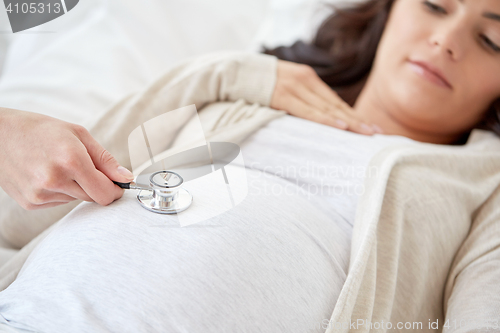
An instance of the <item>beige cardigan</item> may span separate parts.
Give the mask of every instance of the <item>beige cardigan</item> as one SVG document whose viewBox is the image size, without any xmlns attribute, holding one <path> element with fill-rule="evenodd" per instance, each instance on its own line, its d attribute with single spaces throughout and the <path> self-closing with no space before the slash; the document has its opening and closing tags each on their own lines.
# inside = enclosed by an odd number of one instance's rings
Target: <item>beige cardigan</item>
<svg viewBox="0 0 500 333">
<path fill-rule="evenodd" d="M 361 324 L 371 321 L 372 331 L 385 332 L 390 321 L 393 328 L 420 322 L 422 327 L 414 327 L 414 331 L 434 331 L 428 325 L 439 320 L 440 331 L 445 318 L 451 320 L 444 331 L 471 331 L 474 326 L 489 324 L 492 328 L 500 312 L 500 154 L 500 139 L 491 133 L 475 129 L 464 146 L 448 146 L 421 143 L 388 147 L 375 155 L 369 165 L 378 168 L 378 177 L 366 178 L 366 189 L 358 204 L 353 234 L 350 263 L 347 277 L 326 332 L 366 332 L 371 326 Z M 221 52 L 188 60 L 170 70 L 142 92 L 126 97 L 88 127 L 93 135 L 125 166 L 130 168 L 127 144 L 128 134 L 141 123 L 165 112 L 192 104 L 196 105 L 208 141 L 226 141 L 238 143 L 266 123 L 286 113 L 268 108 L 276 80 L 276 58 L 271 56 L 236 52 Z M 26 212 L 0 191 L 0 232 L 12 245 L 22 249 L 0 269 L 0 290 L 5 289 L 14 280 L 28 255 L 50 230 L 52 225 L 71 210 L 77 203 L 39 211 Z M 169 148 L 188 120 L 180 118 L 169 133 L 159 129 L 157 134 L 165 143 L 164 150 Z M 464 320 L 477 322 L 468 330 L 464 326 Z M 463 329 L 457 330 L 461 319 Z"/>
</svg>

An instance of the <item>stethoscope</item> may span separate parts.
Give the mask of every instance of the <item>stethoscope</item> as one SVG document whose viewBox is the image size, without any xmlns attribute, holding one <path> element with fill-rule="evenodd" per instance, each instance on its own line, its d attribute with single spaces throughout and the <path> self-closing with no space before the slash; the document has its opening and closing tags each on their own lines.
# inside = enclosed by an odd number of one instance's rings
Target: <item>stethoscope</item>
<svg viewBox="0 0 500 333">
<path fill-rule="evenodd" d="M 137 198 L 142 207 L 153 212 L 163 214 L 175 214 L 184 211 L 191 205 L 193 198 L 189 191 L 181 187 L 184 181 L 180 175 L 171 171 L 163 170 L 152 173 L 149 178 L 150 186 L 139 185 L 135 182 L 125 183 L 113 182 L 118 186 L 125 189 L 133 189 L 140 190 L 137 196 Z"/>
<path fill-rule="evenodd" d="M 146 163 L 135 171 L 139 174 L 133 182 L 127 183 L 113 182 L 120 187 L 126 189 L 135 189 L 140 191 L 137 195 L 137 199 L 142 207 L 153 212 L 163 214 L 174 214 L 179 213 L 189 208 L 193 200 L 192 194 L 187 190 L 182 187 L 184 181 L 188 182 L 207 175 L 213 172 L 220 170 L 224 178 L 225 186 L 229 184 L 224 168 L 235 161 L 240 154 L 240 149 L 238 145 L 230 142 L 210 142 L 210 154 L 207 145 L 200 146 L 186 150 L 151 163 Z M 172 170 L 181 171 L 184 177 Z"/>
</svg>

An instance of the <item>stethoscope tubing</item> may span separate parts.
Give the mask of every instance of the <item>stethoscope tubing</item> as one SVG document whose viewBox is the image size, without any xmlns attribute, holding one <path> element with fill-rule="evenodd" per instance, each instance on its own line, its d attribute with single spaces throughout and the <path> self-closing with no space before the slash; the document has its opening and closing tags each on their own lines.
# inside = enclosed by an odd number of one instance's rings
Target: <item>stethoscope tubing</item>
<svg viewBox="0 0 500 333">
<path fill-rule="evenodd" d="M 151 190 L 151 187 L 142 186 L 138 185 L 134 182 L 127 183 L 123 183 L 114 181 L 112 182 L 121 188 L 125 189 L 144 190 Z"/>
</svg>

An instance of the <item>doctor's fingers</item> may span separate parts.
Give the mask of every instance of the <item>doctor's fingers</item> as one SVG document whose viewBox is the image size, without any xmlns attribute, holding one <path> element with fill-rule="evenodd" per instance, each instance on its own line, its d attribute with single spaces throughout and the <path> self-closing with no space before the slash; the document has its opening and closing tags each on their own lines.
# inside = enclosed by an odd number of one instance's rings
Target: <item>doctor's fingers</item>
<svg viewBox="0 0 500 333">
<path fill-rule="evenodd" d="M 99 144 L 85 128 L 81 127 L 76 127 L 76 134 L 86 149 L 96 169 L 100 171 L 110 179 L 114 181 L 122 182 L 126 183 L 132 181 L 134 178 L 133 174 L 125 168 L 120 166 L 119 162 L 105 149 Z"/>
<path fill-rule="evenodd" d="M 42 205 L 29 204 L 29 202 L 27 207 L 22 206 L 27 210 L 36 210 L 49 208 L 64 205 L 68 203 L 69 202 L 50 202 L 52 203 L 40 204 Z"/>
<path fill-rule="evenodd" d="M 123 196 L 124 190 L 116 185 L 105 175 L 100 171 L 95 168 L 90 160 L 90 166 L 89 164 L 82 168 L 80 172 L 76 174 L 75 180 L 83 190 L 92 200 L 101 205 L 105 206 L 110 204 Z"/>
<path fill-rule="evenodd" d="M 77 182 L 70 178 L 66 178 L 64 174 L 57 177 L 47 177 L 40 187 L 40 185 L 29 188 L 24 193 L 25 199 L 30 203 L 36 205 L 41 205 L 53 202 L 70 202 L 79 199 L 85 201 L 93 201 L 78 184 Z"/>
<path fill-rule="evenodd" d="M 41 205 L 51 203 L 67 203 L 76 200 L 75 198 L 63 193 L 55 192 L 47 190 L 36 191 L 28 192 L 25 196 L 26 200 L 30 203 L 34 205 Z"/>
<path fill-rule="evenodd" d="M 58 189 L 55 191 L 64 194 L 70 197 L 84 201 L 90 202 L 94 202 L 94 201 L 81 187 L 75 180 L 70 180 L 66 182 Z"/>
<path fill-rule="evenodd" d="M 93 201 L 78 184 L 74 180 L 70 180 L 60 187 L 58 191 L 44 190 L 38 191 L 35 195 L 29 198 L 26 198 L 30 205 L 30 209 L 39 209 L 52 207 L 68 203 L 79 199 L 84 201 L 93 202 Z"/>
<path fill-rule="evenodd" d="M 26 210 L 34 210 L 48 208 L 66 204 L 71 201 L 76 200 L 72 197 L 71 200 L 66 201 L 66 200 L 47 203 L 41 204 L 36 204 L 31 202 L 18 190 L 14 187 L 10 187 L 5 189 L 6 193 L 14 199 L 20 206 Z"/>
<path fill-rule="evenodd" d="M 85 153 L 80 157 L 80 161 L 77 169 L 73 169 L 73 175 L 72 177 L 89 197 L 98 204 L 105 206 L 120 198 L 123 194 L 124 190 L 116 185 L 104 174 L 101 171 L 97 170 L 89 155 Z"/>
</svg>

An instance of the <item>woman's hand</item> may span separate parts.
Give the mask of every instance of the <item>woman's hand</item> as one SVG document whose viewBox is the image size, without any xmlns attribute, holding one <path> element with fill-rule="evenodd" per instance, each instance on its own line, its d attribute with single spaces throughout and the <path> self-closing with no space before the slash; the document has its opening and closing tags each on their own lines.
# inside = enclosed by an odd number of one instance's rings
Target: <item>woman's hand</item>
<svg viewBox="0 0 500 333">
<path fill-rule="evenodd" d="M 320 78 L 310 66 L 304 65 L 282 60 L 278 60 L 277 75 L 277 81 L 270 106 L 275 109 L 283 110 L 292 115 L 309 120 L 338 128 L 369 135 L 383 132 L 375 125 L 370 126 L 357 117 L 353 109 L 346 103 L 325 83 Z"/>
<path fill-rule="evenodd" d="M 90 134 L 85 128 L 43 115 L 16 110 L 0 108 L 0 186 L 24 208 L 30 210 L 56 206 L 78 199 L 86 201 L 93 201 L 106 206 L 123 195 L 123 190 L 111 181 L 130 182 L 134 176 L 127 170 L 121 167 L 114 157 L 101 146 Z"/>
</svg>

